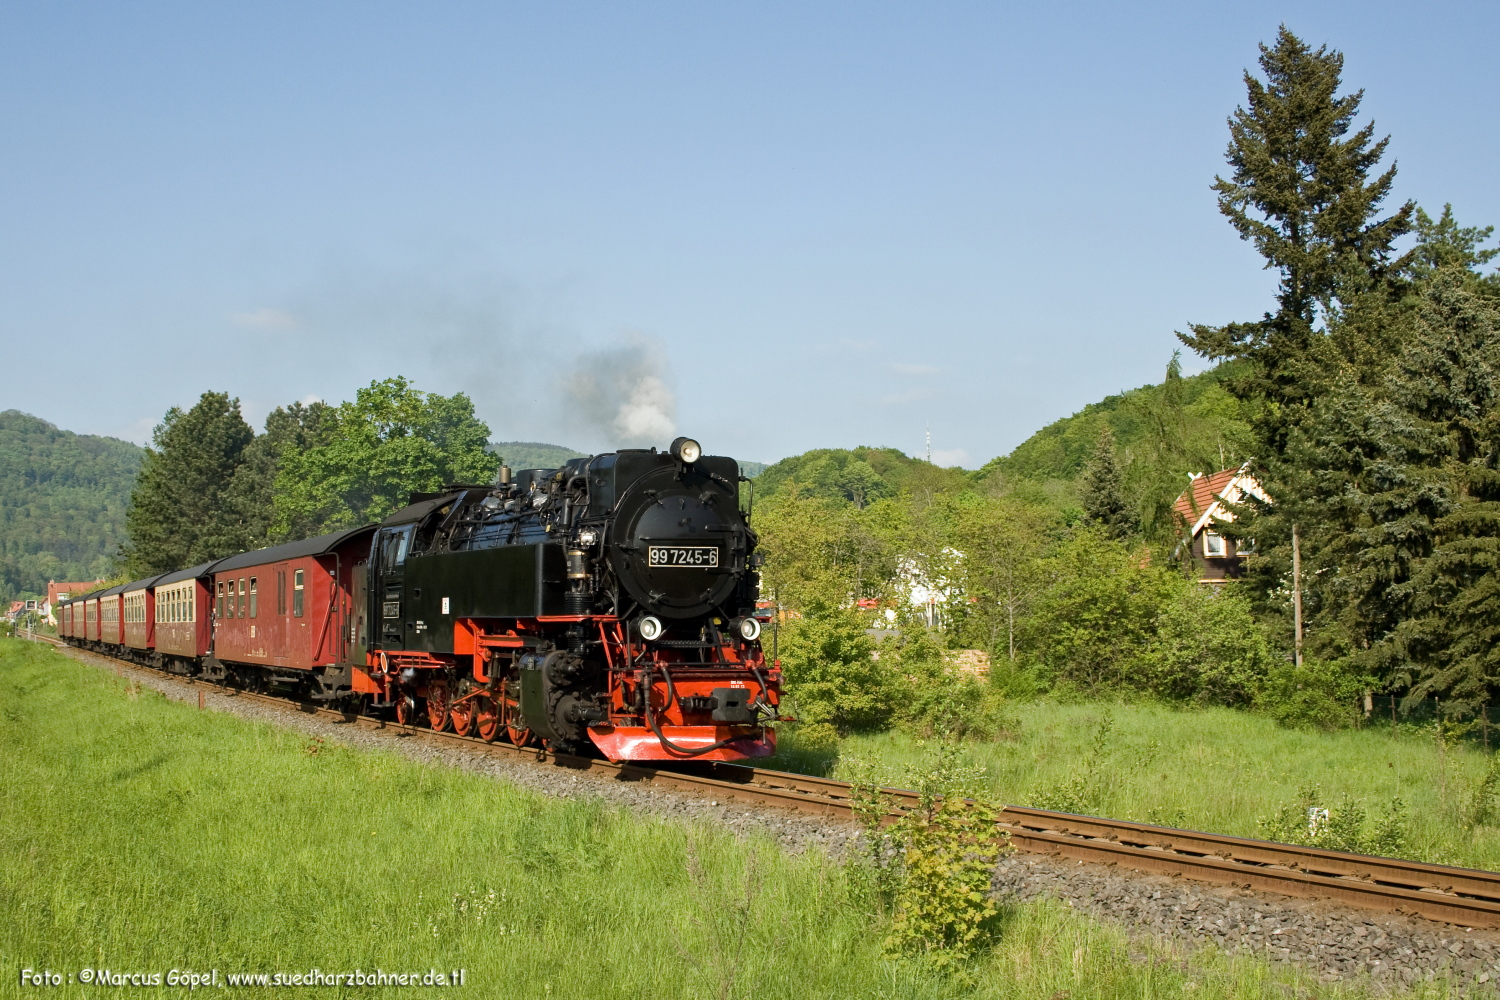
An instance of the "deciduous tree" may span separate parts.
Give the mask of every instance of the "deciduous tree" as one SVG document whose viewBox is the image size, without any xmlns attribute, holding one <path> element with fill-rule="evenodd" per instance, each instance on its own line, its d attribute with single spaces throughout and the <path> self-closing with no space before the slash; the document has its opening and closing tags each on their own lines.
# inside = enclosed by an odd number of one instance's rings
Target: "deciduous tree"
<svg viewBox="0 0 1500 1000">
<path fill-rule="evenodd" d="M 378 520 L 407 503 L 411 491 L 435 491 L 450 483 L 485 483 L 494 479 L 499 460 L 485 450 L 489 428 L 475 417 L 471 400 L 461 393 L 446 397 L 417 390 L 403 377 L 377 381 L 358 391 L 355 401 L 340 404 L 326 426 L 326 441 L 301 452 L 284 450 L 277 474 L 275 532 L 315 534 Z"/>
</svg>

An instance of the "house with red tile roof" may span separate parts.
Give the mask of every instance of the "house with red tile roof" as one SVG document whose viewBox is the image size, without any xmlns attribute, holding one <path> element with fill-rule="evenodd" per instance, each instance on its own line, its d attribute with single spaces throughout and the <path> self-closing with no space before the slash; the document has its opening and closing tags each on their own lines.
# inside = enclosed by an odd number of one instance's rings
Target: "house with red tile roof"
<svg viewBox="0 0 1500 1000">
<path fill-rule="evenodd" d="M 52 612 L 59 601 L 67 600 L 95 590 L 102 586 L 105 581 L 101 579 L 90 582 L 67 582 L 49 581 L 47 595 L 43 612 L 49 623 L 56 624 L 55 618 Z"/>
<path fill-rule="evenodd" d="M 1174 502 L 1173 511 L 1183 537 L 1177 553 L 1190 556 L 1198 568 L 1199 583 L 1219 586 L 1244 575 L 1244 556 L 1254 551 L 1251 540 L 1237 540 L 1224 536 L 1219 526 L 1235 519 L 1231 508 L 1252 496 L 1264 501 L 1269 499 L 1254 476 L 1250 474 L 1248 462 L 1238 468 L 1223 470 L 1209 475 L 1193 474 L 1188 489 Z"/>
</svg>

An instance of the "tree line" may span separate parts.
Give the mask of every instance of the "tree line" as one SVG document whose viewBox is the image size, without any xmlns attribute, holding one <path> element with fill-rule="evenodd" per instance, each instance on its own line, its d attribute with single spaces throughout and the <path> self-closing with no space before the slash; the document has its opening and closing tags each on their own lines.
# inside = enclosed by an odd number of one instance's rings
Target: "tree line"
<svg viewBox="0 0 1500 1000">
<path fill-rule="evenodd" d="M 1489 701 L 1500 670 L 1500 337 L 1500 277 L 1484 269 L 1500 251 L 1486 246 L 1493 228 L 1461 225 L 1449 205 L 1432 214 L 1410 201 L 1388 208 L 1397 172 L 1372 122 L 1357 125 L 1363 94 L 1340 94 L 1343 56 L 1325 46 L 1314 49 L 1283 27 L 1245 78 L 1248 101 L 1229 118 L 1228 174 L 1214 179 L 1219 210 L 1280 277 L 1274 305 L 1257 320 L 1195 325 L 1179 336 L 1186 347 L 1218 365 L 1207 377 L 1184 378 L 1175 355 L 1160 385 L 1125 395 L 1104 412 L 1061 422 L 973 476 L 910 471 L 880 477 L 876 450 L 798 459 L 767 471 L 756 522 L 768 549 L 767 590 L 792 613 L 782 628 L 783 656 L 803 716 L 843 729 L 905 721 L 923 725 L 925 692 L 939 690 L 977 705 L 985 692 L 953 670 L 952 646 L 990 650 L 994 674 L 1010 690 L 1136 691 L 1163 698 L 1256 706 L 1291 721 L 1349 719 L 1363 690 L 1439 699 L 1446 713 L 1463 714 Z M 1180 545 L 1184 527 L 1171 508 L 1191 475 L 1247 462 L 1271 500 L 1238 506 L 1223 533 L 1255 545 L 1246 580 L 1215 593 L 1196 586 Z M 945 629 L 935 646 L 909 618 L 913 580 L 942 595 Z M 1305 621 L 1298 665 L 1291 596 L 1301 591 Z M 859 600 L 896 615 L 896 629 L 877 630 Z M 1302 574 L 1292 575 L 1294 533 Z"/>
<path fill-rule="evenodd" d="M 133 578 L 184 568 L 232 554 L 375 521 L 406 504 L 410 492 L 436 490 L 449 483 L 493 482 L 499 459 L 487 451 L 489 428 L 475 416 L 471 400 L 462 393 L 447 397 L 418 390 L 402 377 L 373 382 L 341 405 L 293 403 L 273 410 L 259 435 L 243 419 L 238 401 L 223 393 L 205 392 L 191 409 L 172 408 L 156 428 L 139 472 L 126 518 L 128 540 L 119 553 L 122 572 Z"/>
</svg>

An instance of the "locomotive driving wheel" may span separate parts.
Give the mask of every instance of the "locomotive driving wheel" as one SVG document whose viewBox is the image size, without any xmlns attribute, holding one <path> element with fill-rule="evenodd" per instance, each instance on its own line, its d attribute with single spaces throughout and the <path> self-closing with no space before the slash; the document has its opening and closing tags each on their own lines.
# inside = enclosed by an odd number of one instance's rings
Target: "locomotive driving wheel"
<svg viewBox="0 0 1500 1000">
<path fill-rule="evenodd" d="M 532 733 L 526 726 L 522 716 L 519 701 L 519 681 L 508 679 L 502 683 L 499 695 L 499 705 L 501 718 L 505 727 L 507 736 L 511 743 L 518 747 L 524 747 L 532 741 Z"/>
<path fill-rule="evenodd" d="M 475 720 L 477 703 L 479 696 L 470 696 L 471 686 L 465 683 L 460 686 L 455 699 L 450 706 L 449 715 L 452 722 L 453 731 L 460 736 L 471 736 Z"/>
<path fill-rule="evenodd" d="M 499 737 L 501 730 L 499 709 L 494 701 L 486 694 L 479 694 L 473 699 L 476 734 L 487 743 L 493 743 Z"/>
<path fill-rule="evenodd" d="M 398 692 L 395 698 L 395 713 L 397 722 L 402 725 L 409 726 L 415 722 L 418 713 L 415 697 L 405 692 Z"/>
<path fill-rule="evenodd" d="M 435 732 L 442 732 L 448 727 L 450 720 L 450 700 L 449 691 L 446 681 L 440 680 L 435 680 L 428 685 L 427 704 L 427 715 L 430 727 Z"/>
</svg>

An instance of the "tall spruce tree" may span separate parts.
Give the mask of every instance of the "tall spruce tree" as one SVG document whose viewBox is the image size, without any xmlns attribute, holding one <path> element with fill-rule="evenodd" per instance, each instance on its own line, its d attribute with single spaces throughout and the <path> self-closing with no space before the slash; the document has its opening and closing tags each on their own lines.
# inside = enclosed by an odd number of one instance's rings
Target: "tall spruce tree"
<svg viewBox="0 0 1500 1000">
<path fill-rule="evenodd" d="M 1082 471 L 1079 482 L 1079 495 L 1087 520 L 1100 526 L 1113 537 L 1123 539 L 1135 533 L 1140 527 L 1137 513 L 1124 494 L 1121 474 L 1115 455 L 1113 433 L 1107 425 L 1102 428 L 1095 451 Z"/>
<path fill-rule="evenodd" d="M 239 401 L 223 393 L 208 392 L 187 412 L 173 407 L 154 431 L 152 448 L 147 448 L 127 514 L 126 526 L 129 540 L 121 551 L 121 562 L 129 575 L 142 576 L 188 567 L 236 551 L 226 500 L 228 488 L 255 433 L 240 415 Z"/>
<path fill-rule="evenodd" d="M 1481 599 L 1500 563 L 1485 563 L 1487 547 L 1495 545 L 1495 470 L 1500 444 L 1496 426 L 1500 363 L 1500 303 L 1482 293 L 1471 270 L 1452 262 L 1415 286 L 1420 292 L 1409 312 L 1391 317 L 1401 327 L 1402 350 L 1372 373 L 1346 366 L 1330 391 L 1312 405 L 1291 436 L 1278 483 L 1276 519 L 1301 525 L 1305 615 L 1309 623 L 1308 648 L 1317 659 L 1342 659 L 1377 682 L 1418 695 L 1437 693 L 1456 706 L 1480 696 L 1487 670 L 1473 645 L 1476 636 L 1488 636 L 1482 615 L 1496 612 Z"/>
<path fill-rule="evenodd" d="M 1350 135 L 1364 92 L 1338 96 L 1344 58 L 1325 46 L 1314 50 L 1282 25 L 1274 47 L 1260 46 L 1264 82 L 1245 72 L 1249 106 L 1238 108 L 1229 120 L 1231 139 L 1226 155 L 1233 172 L 1229 178 L 1215 177 L 1219 208 L 1244 239 L 1253 242 L 1270 267 L 1281 273 L 1276 309 L 1258 320 L 1215 326 L 1195 323 L 1180 339 L 1203 356 L 1214 359 L 1243 358 L 1251 362 L 1236 385 L 1241 395 L 1266 401 L 1257 423 L 1263 458 L 1281 453 L 1296 414 L 1290 411 L 1316 397 L 1328 380 L 1320 370 L 1319 322 L 1344 299 L 1390 279 L 1408 260 L 1394 257 L 1393 242 L 1411 229 L 1415 206 L 1409 201 L 1387 218 L 1376 218 L 1392 187 L 1396 166 L 1370 177 L 1385 153 L 1390 137 L 1375 141 L 1373 121 Z"/>
<path fill-rule="evenodd" d="M 1500 304 L 1477 289 L 1467 268 L 1449 265 L 1428 283 L 1417 318 L 1417 335 L 1393 375 L 1394 398 L 1420 432 L 1414 444 L 1432 491 L 1441 497 L 1441 505 L 1410 533 L 1422 535 L 1432 551 L 1416 564 L 1408 582 L 1396 588 L 1410 610 L 1387 644 L 1403 671 L 1398 679 L 1409 686 L 1411 700 L 1437 694 L 1450 712 L 1466 712 L 1488 702 L 1492 691 L 1500 685 Z"/>
</svg>

